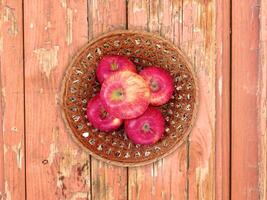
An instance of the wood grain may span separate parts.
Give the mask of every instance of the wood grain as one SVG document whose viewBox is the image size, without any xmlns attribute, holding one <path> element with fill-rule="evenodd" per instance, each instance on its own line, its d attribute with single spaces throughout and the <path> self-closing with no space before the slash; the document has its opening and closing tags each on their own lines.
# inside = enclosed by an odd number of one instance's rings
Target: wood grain
<svg viewBox="0 0 267 200">
<path fill-rule="evenodd" d="M 0 0 L 0 82 L 1 86 L 0 155 L 0 199 L 27 199 L 51 199 L 183 199 L 267 199 L 267 156 L 266 152 L 267 140 L 267 109 L 266 104 L 267 88 L 267 13 L 267 4 L 264 0 L 232 1 L 232 5 L 227 0 L 106 0 L 62 0 L 56 1 Z M 58 95 L 62 76 L 67 65 L 75 52 L 89 40 L 105 32 L 116 29 L 123 29 L 127 27 L 131 29 L 146 30 L 160 34 L 182 48 L 193 64 L 198 78 L 200 93 L 200 100 L 198 118 L 189 140 L 177 152 L 151 165 L 129 169 L 111 166 L 92 158 L 82 151 L 69 137 L 62 122 L 58 105 Z M 232 78 L 232 152 L 230 150 L 230 78 Z M 230 77 L 230 10 L 232 6 L 232 77 Z M 23 77 L 23 49 L 25 49 L 25 77 Z M 230 152 L 232 156 L 232 179 L 230 181 Z M 25 78 L 25 95 L 22 79 Z M 23 28 L 25 43 L 23 48 Z"/>
<path fill-rule="evenodd" d="M 155 194 L 157 190 L 161 193 L 161 189 L 155 187 L 154 178 L 158 175 L 154 173 L 153 164 L 151 164 L 141 167 L 129 168 L 128 173 L 128 191 L 129 195 L 128 199 L 132 200 L 139 199 L 145 199 L 149 200 L 153 199 L 157 199 Z M 128 28 L 131 30 L 148 30 L 149 28 L 150 12 L 149 7 L 150 9 L 150 1 L 146 0 L 141 0 L 137 1 L 129 0 L 127 8 L 128 8 Z"/>
<path fill-rule="evenodd" d="M 170 199 L 171 198 L 175 199 L 179 197 L 183 199 L 187 198 L 192 199 L 211 199 L 215 197 L 215 142 L 215 70 L 214 66 L 216 61 L 215 46 L 215 1 L 139 1 L 129 2 L 129 20 L 128 24 L 129 28 L 142 27 L 147 28 L 145 24 L 148 24 L 148 30 L 157 32 L 170 39 L 175 43 L 180 45 L 192 61 L 199 78 L 199 84 L 201 89 L 200 96 L 200 104 L 197 122 L 191 136 L 190 143 L 188 143 L 189 153 L 184 146 L 180 151 L 181 158 L 176 158 L 180 164 L 174 165 L 173 161 L 175 157 L 163 159 L 163 164 L 155 163 L 151 171 L 159 166 L 157 171 L 162 172 L 160 178 L 155 178 L 150 184 L 150 179 L 140 180 L 134 177 L 141 177 L 137 173 L 149 173 L 149 169 L 142 169 L 134 170 L 131 177 L 131 169 L 129 173 L 130 196 L 132 194 L 134 199 L 138 195 L 147 199 L 162 198 Z M 182 183 L 177 183 L 179 190 L 171 191 L 168 187 L 173 180 L 178 180 Z M 156 194 L 145 192 L 156 186 L 155 191 L 162 191 L 161 194 L 157 193 Z M 140 189 L 137 192 L 131 191 L 131 185 L 138 185 Z M 171 174 L 171 180 L 168 175 L 171 170 L 175 173 Z M 138 21 L 138 17 L 141 19 L 148 19 L 147 23 L 143 20 Z M 189 167 L 189 175 L 186 169 Z M 186 165 L 189 160 L 189 166 Z M 182 164 L 183 168 L 179 168 Z M 142 193 L 142 187 L 144 188 Z"/>
<path fill-rule="evenodd" d="M 258 164 L 259 160 L 258 153 L 258 148 L 260 132 L 258 125 L 258 112 L 260 112 L 258 102 L 259 91 L 258 84 L 258 80 L 260 80 L 261 70 L 259 63 L 259 2 L 256 0 L 249 0 L 244 3 L 240 1 L 233 1 L 232 6 L 232 90 L 232 170 L 231 199 L 248 199 L 250 200 L 259 199 L 259 190 L 258 186 L 259 172 Z"/>
<path fill-rule="evenodd" d="M 87 2 L 82 0 L 72 1 L 67 0 L 55 1 L 50 0 L 46 1 L 35 1 L 25 0 L 24 3 L 25 55 L 25 91 L 26 96 L 25 100 L 26 120 L 26 149 L 27 157 L 26 161 L 27 191 L 27 199 L 90 199 L 90 167 L 89 156 L 76 145 L 75 145 L 66 132 L 62 121 L 58 104 L 58 96 L 60 87 L 61 79 L 68 63 L 76 51 L 87 42 L 88 38 L 87 17 Z"/>
<path fill-rule="evenodd" d="M 215 13 L 216 5 L 214 0 L 204 1 L 190 1 L 183 1 L 183 35 L 181 44 L 182 48 L 187 54 L 193 63 L 194 69 L 197 74 L 199 86 L 199 107 L 198 116 L 194 127 L 190 137 L 189 150 L 188 157 L 189 161 L 188 178 L 189 182 L 188 183 L 189 186 L 188 191 L 189 199 L 215 199 L 215 113 L 215 76 L 215 65 L 216 61 L 215 44 L 216 40 L 215 35 L 216 26 Z"/>
<path fill-rule="evenodd" d="M 0 137 L 0 199 L 25 199 L 25 168 L 24 161 L 25 157 L 24 146 L 24 104 L 23 81 L 23 36 L 22 5 L 22 1 L 18 0 L 2 0 L 0 3 L 0 73 L 1 95 L 1 119 L 0 126 L 1 130 Z"/>
<path fill-rule="evenodd" d="M 260 14 L 260 39 L 259 43 L 260 47 L 260 57 L 258 87 L 259 94 L 258 97 L 258 129 L 260 133 L 259 141 L 260 139 L 259 148 L 259 184 L 260 200 L 264 200 L 267 199 L 267 142 L 267 1 L 261 1 Z"/>
<path fill-rule="evenodd" d="M 99 161 L 92 157 L 91 161 L 92 179 L 92 199 L 101 200 L 123 200 L 127 199 L 127 168 L 119 167 L 115 166 Z M 88 18 L 89 24 L 88 28 L 89 34 L 89 40 L 99 35 L 112 30 L 121 29 L 125 29 L 126 25 L 126 1 L 98 0 L 88 0 Z"/>
<path fill-rule="evenodd" d="M 216 184 L 215 188 L 216 190 L 216 194 L 215 199 L 219 200 L 230 199 L 230 118 L 230 86 L 230 53 L 231 55 L 230 46 L 230 2 L 226 0 L 218 0 L 216 7 L 217 14 L 216 19 L 216 50 L 217 54 L 216 69 L 216 137 L 215 141 L 216 143 L 215 152 L 216 157 L 215 159 L 216 163 L 215 167 L 216 173 Z"/>
<path fill-rule="evenodd" d="M 129 169 L 129 199 L 186 199 L 187 195 L 187 145 L 184 144 L 178 151 L 167 157 L 153 164 L 144 167 L 140 167 L 132 169 Z M 130 0 L 128 6 L 128 25 L 129 29 L 147 30 L 148 31 L 157 33 L 168 39 L 178 45 L 179 45 L 182 31 L 181 15 L 182 11 L 182 1 L 132 1 Z"/>
</svg>

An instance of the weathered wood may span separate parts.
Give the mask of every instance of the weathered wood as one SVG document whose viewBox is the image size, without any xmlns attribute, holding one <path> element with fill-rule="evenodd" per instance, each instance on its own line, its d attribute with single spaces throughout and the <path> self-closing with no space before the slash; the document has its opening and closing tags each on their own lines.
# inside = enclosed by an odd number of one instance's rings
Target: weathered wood
<svg viewBox="0 0 267 200">
<path fill-rule="evenodd" d="M 72 1 L 68 0 L 35 2 L 24 0 L 25 36 L 25 77 L 26 113 L 27 195 L 28 199 L 127 199 L 127 191 L 129 199 L 215 199 L 229 199 L 229 106 L 229 85 L 230 63 L 229 28 L 230 6 L 228 0 L 200 0 L 152 1 L 146 0 L 128 1 L 128 16 L 126 16 L 126 1 L 97 0 L 82 0 Z M 129 169 L 129 181 L 127 184 L 127 169 L 107 165 L 92 158 L 91 165 L 89 156 L 73 143 L 67 135 L 60 116 L 60 110 L 57 105 L 60 80 L 67 64 L 78 48 L 94 37 L 110 30 L 126 28 L 127 17 L 129 29 L 147 30 L 159 33 L 181 47 L 186 52 L 193 64 L 199 79 L 200 95 L 200 104 L 198 117 L 189 142 L 172 155 L 151 165 Z M 258 16 L 260 7 L 257 0 L 250 0 L 245 4 L 241 1 L 233 1 L 233 60 L 232 67 L 233 94 L 232 161 L 233 165 L 232 178 L 232 199 L 259 199 L 266 199 L 267 195 L 266 116 L 266 77 L 267 71 L 266 57 L 267 41 L 266 14 L 267 4 L 261 0 L 260 24 Z M 25 194 L 24 175 L 24 121 L 23 62 L 22 1 L 0 0 L 1 17 L 0 22 L 1 105 L 0 138 L 0 199 L 24 199 Z M 216 197 L 215 194 L 215 176 L 216 178 Z M 87 27 L 87 11 L 89 24 Z M 92 189 L 90 182 L 92 176 Z"/>
<path fill-rule="evenodd" d="M 187 146 L 184 144 L 178 151 L 167 157 L 153 164 L 144 167 L 140 167 L 132 169 L 129 169 L 129 199 L 180 199 L 186 199 L 187 193 Z M 128 25 L 129 29 L 147 30 L 153 32 L 155 32 L 159 34 L 173 42 L 177 45 L 179 45 L 182 31 L 182 1 L 148 1 L 144 0 L 138 1 L 132 1 L 130 0 L 128 6 Z"/>
<path fill-rule="evenodd" d="M 232 4 L 232 83 L 232 165 L 232 191 L 231 195 L 232 199 L 242 199 L 246 200 L 259 199 L 259 191 L 258 184 L 259 174 L 258 161 L 259 163 L 258 150 L 259 138 L 260 132 L 257 118 L 258 116 L 258 111 L 260 113 L 258 101 L 259 92 L 258 84 L 261 79 L 261 69 L 259 63 L 259 1 L 255 0 L 249 0 L 244 3 L 243 1 L 233 1 Z"/>
<path fill-rule="evenodd" d="M 259 92 L 258 99 L 258 128 L 260 135 L 259 140 L 260 138 L 259 149 L 259 184 L 260 200 L 264 200 L 267 199 L 267 2 L 262 0 L 260 10 L 260 61 L 259 68 L 258 91 Z"/>
<path fill-rule="evenodd" d="M 182 49 L 187 53 L 194 65 L 199 79 L 199 87 L 201 88 L 199 113 L 195 127 L 192 134 L 189 146 L 189 158 L 185 148 L 181 149 L 182 155 L 186 155 L 182 160 L 178 159 L 181 163 L 185 162 L 189 159 L 189 188 L 186 188 L 187 185 L 186 180 L 179 186 L 185 188 L 178 191 L 179 195 L 186 193 L 183 197 L 187 197 L 191 199 L 212 199 L 215 195 L 215 162 L 214 164 L 215 154 L 214 144 L 215 138 L 215 69 L 214 67 L 216 58 L 215 47 L 215 1 L 171 1 L 171 3 L 167 1 L 153 1 L 146 5 L 147 1 L 133 2 L 129 1 L 129 29 L 135 25 L 139 28 L 148 24 L 149 31 L 155 31 L 170 39 L 174 39 L 175 44 L 180 44 Z M 154 191 L 163 191 L 160 197 L 158 193 L 154 196 L 143 192 L 139 193 L 147 198 L 162 198 L 167 190 L 167 198 L 171 198 L 169 194 L 175 194 L 175 192 L 169 193 L 166 185 L 176 179 L 180 180 L 187 179 L 187 166 L 184 167 L 183 176 L 179 177 L 179 173 L 174 173 L 174 179 L 169 179 L 164 175 L 168 174 L 168 169 L 173 169 L 173 158 L 171 158 L 167 168 L 160 166 L 160 170 L 164 170 L 162 174 L 164 178 L 160 176 L 162 180 L 156 180 L 149 185 L 153 188 L 155 184 L 159 186 Z M 142 20 L 138 23 L 137 18 L 148 19 L 147 23 Z M 131 171 L 129 171 L 129 184 L 131 187 L 131 180 Z M 131 27 L 131 10 L 133 11 L 132 20 L 133 25 Z M 133 177 L 138 177 L 136 171 L 133 172 Z M 146 179 L 144 188 L 149 184 Z M 145 182 L 137 180 L 137 182 L 143 183 Z M 130 194 L 133 193 L 130 186 Z M 165 165 L 165 160 L 168 161 L 168 158 L 163 161 Z M 138 195 L 133 194 L 133 198 Z M 138 184 L 140 189 L 142 185 Z M 157 162 L 154 167 L 158 165 Z"/>
<path fill-rule="evenodd" d="M 217 0 L 216 11 L 217 15 L 216 20 L 216 50 L 217 54 L 216 69 L 216 135 L 215 139 L 216 145 L 216 152 L 215 157 L 216 165 L 216 197 L 215 199 L 219 200 L 230 199 L 230 52 L 231 54 L 230 47 L 230 2 L 227 0 Z"/>
<path fill-rule="evenodd" d="M 93 156 L 91 160 L 92 176 L 92 199 L 107 200 L 123 200 L 127 199 L 127 168 L 113 166 L 97 160 Z M 88 28 L 89 32 L 89 39 L 93 38 L 108 31 L 118 29 L 125 29 L 126 25 L 126 1 L 98 0 L 88 0 L 88 18 L 89 24 Z"/>
<path fill-rule="evenodd" d="M 158 184 L 156 188 L 155 178 L 158 177 L 158 168 L 154 171 L 154 164 L 152 164 L 142 167 L 130 168 L 128 175 L 128 184 L 129 186 L 128 191 L 129 195 L 129 199 L 133 200 L 134 199 L 146 199 L 148 200 L 153 199 L 157 199 L 161 197 L 161 191 L 164 195 L 165 192 L 162 187 Z M 145 0 L 135 1 L 130 0 L 128 3 L 128 28 L 135 30 L 148 30 L 152 25 L 152 19 L 150 22 L 150 1 Z M 157 20 L 153 22 L 153 27 L 154 27 L 159 25 Z M 158 0 L 153 2 L 158 4 Z M 163 163 L 160 160 L 159 164 Z"/>
<path fill-rule="evenodd" d="M 0 3 L 0 67 L 1 101 L 1 116 L 0 151 L 0 199 L 25 199 L 25 168 L 24 161 L 25 157 L 24 148 L 24 104 L 23 81 L 23 41 L 22 0 L 2 0 Z"/>
<path fill-rule="evenodd" d="M 88 38 L 87 15 L 87 2 L 83 0 L 71 1 L 67 0 L 55 1 L 50 0 L 46 1 L 36 1 L 24 0 L 25 60 L 25 87 L 26 135 L 26 151 L 27 155 L 26 159 L 27 193 L 27 199 L 90 199 L 90 164 L 88 154 L 83 151 L 73 142 L 65 131 L 65 127 L 62 121 L 58 102 L 61 80 L 68 63 L 76 51 L 87 42 Z"/>
<path fill-rule="evenodd" d="M 125 29 L 126 25 L 126 2 L 124 1 L 101 0 L 88 0 L 88 17 L 89 25 L 88 23 L 89 33 L 89 38 L 91 39 L 99 35 L 107 32 L 111 30 L 121 29 Z"/>
<path fill-rule="evenodd" d="M 188 159 L 189 159 L 188 184 L 189 186 L 188 191 L 189 199 L 215 199 L 215 99 L 215 73 L 216 53 L 215 44 L 216 40 L 215 35 L 216 27 L 215 8 L 216 10 L 215 0 L 201 1 L 189 0 L 187 1 L 183 1 L 183 33 L 181 46 L 193 63 L 195 72 L 197 73 L 199 89 L 199 109 L 198 114 L 194 128 L 190 137 Z"/>
</svg>

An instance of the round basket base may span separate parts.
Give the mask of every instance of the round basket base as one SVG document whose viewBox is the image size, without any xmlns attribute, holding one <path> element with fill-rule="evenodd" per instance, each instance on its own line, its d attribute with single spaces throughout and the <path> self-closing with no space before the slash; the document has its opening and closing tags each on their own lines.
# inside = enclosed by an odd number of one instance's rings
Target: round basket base
<svg viewBox="0 0 267 200">
<path fill-rule="evenodd" d="M 135 166 L 147 164 L 155 161 L 169 154 L 179 147 L 186 139 L 191 129 L 195 117 L 197 104 L 197 85 L 195 77 L 191 69 L 191 64 L 181 51 L 171 43 L 159 36 L 144 32 L 126 31 L 115 31 L 104 35 L 88 43 L 75 57 L 67 69 L 62 83 L 61 96 L 61 103 L 64 121 L 70 133 L 76 141 L 92 155 L 100 159 L 113 164 L 121 166 Z M 156 65 L 161 67 L 168 71 L 173 78 L 175 85 L 175 91 L 170 101 L 163 106 L 159 107 L 165 119 L 165 131 L 164 135 L 160 141 L 153 145 L 135 145 L 128 139 L 124 131 L 123 127 L 117 131 L 110 133 L 101 132 L 93 127 L 86 118 L 86 111 L 87 101 L 99 92 L 100 86 L 96 79 L 95 73 L 98 61 L 105 55 L 125 55 L 136 64 L 138 71 L 148 66 Z"/>
</svg>

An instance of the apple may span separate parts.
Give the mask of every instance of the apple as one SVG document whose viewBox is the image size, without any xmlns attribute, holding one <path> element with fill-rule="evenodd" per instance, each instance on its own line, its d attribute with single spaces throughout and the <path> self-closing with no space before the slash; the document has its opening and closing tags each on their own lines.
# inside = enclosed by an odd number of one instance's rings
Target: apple
<svg viewBox="0 0 267 200">
<path fill-rule="evenodd" d="M 104 108 L 100 99 L 100 95 L 98 94 L 95 96 L 88 102 L 87 106 L 87 110 L 86 112 L 88 120 L 89 120 L 94 127 L 102 131 L 106 131 L 106 132 L 115 130 L 119 128 L 123 122 L 121 119 L 114 117 L 107 112 Z"/>
<path fill-rule="evenodd" d="M 100 96 L 103 105 L 106 110 L 112 115 L 121 119 L 129 119 L 137 117 L 143 114 L 148 107 L 150 100 L 150 90 L 148 85 L 144 79 L 139 75 L 135 73 L 128 71 L 120 71 L 113 74 L 106 79 L 103 83 L 100 92 Z"/>
<path fill-rule="evenodd" d="M 146 81 L 149 85 L 151 92 L 151 96 L 150 101 L 151 105 L 157 106 L 162 105 L 168 102 L 172 95 L 174 90 L 174 85 L 173 80 L 170 74 L 165 70 L 159 67 L 155 66 L 150 66 L 152 67 L 147 67 L 143 69 L 140 73 L 140 74 Z"/>
<path fill-rule="evenodd" d="M 98 81 L 101 83 L 108 77 L 112 74 L 119 71 L 123 71 L 127 70 L 129 71 L 136 72 L 136 67 L 128 58 L 124 56 L 114 55 L 106 55 L 100 60 L 98 64 L 96 73 Z"/>
<path fill-rule="evenodd" d="M 164 125 L 165 127 L 164 119 L 161 112 L 157 109 L 152 107 L 149 107 L 145 112 L 145 113 L 137 118 L 133 119 L 125 120 L 125 130 L 128 137 L 131 140 L 136 144 L 141 144 L 146 145 L 155 144 L 162 136 L 164 132 Z"/>
</svg>

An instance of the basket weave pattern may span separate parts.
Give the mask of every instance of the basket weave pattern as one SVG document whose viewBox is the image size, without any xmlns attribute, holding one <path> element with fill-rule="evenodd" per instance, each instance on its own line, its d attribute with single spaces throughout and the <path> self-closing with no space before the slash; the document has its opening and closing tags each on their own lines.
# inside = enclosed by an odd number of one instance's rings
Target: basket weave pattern
<svg viewBox="0 0 267 200">
<path fill-rule="evenodd" d="M 64 77 L 62 84 L 61 99 L 64 119 L 71 135 L 94 156 L 98 158 L 114 164 L 125 166 L 136 166 L 152 162 L 170 153 L 183 143 L 187 137 L 191 128 L 195 116 L 197 97 L 197 92 L 196 81 L 191 70 L 191 65 L 183 55 L 179 49 L 169 42 L 158 36 L 147 33 L 130 31 L 118 31 L 109 33 L 98 38 L 87 44 L 77 55 L 69 66 Z M 170 102 L 158 108 L 162 111 L 165 121 L 165 132 L 163 138 L 157 143 L 153 145 L 134 145 L 126 136 L 123 127 L 117 131 L 110 133 L 102 132 L 92 127 L 86 117 L 86 111 L 87 101 L 100 91 L 100 86 L 96 79 L 95 73 L 98 61 L 105 55 L 125 55 L 135 63 L 139 72 L 144 66 L 156 65 L 166 69 L 172 75 L 175 85 L 175 90 Z"/>
</svg>

